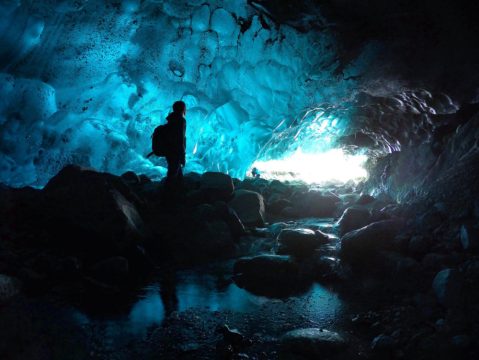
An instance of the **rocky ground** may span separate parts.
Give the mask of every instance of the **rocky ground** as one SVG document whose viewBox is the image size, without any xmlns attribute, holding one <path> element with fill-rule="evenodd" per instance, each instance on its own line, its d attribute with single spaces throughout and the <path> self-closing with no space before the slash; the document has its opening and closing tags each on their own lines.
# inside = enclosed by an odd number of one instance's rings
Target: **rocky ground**
<svg viewBox="0 0 479 360">
<path fill-rule="evenodd" d="M 385 194 L 374 197 L 361 193 L 361 187 L 353 184 L 312 189 L 305 185 L 255 179 L 238 180 L 221 173 L 187 174 L 183 188 L 176 192 L 168 191 L 163 184 L 129 172 L 121 177 L 68 165 L 41 190 L 30 188 L 14 189 L 3 186 L 0 191 L 0 353 L 3 359 L 100 358 L 104 359 L 163 358 L 207 359 L 308 359 L 313 358 L 342 359 L 475 359 L 479 351 L 479 289 L 479 257 L 478 204 L 452 213 L 445 202 L 409 201 L 399 204 Z M 101 314 L 122 313 L 140 289 L 158 274 L 231 259 L 235 263 L 226 278 L 251 293 L 280 301 L 267 303 L 253 312 L 213 311 L 192 308 L 186 311 L 168 311 L 162 324 L 151 329 L 148 336 L 121 348 L 106 348 L 98 333 L 74 326 L 69 307 L 96 308 Z M 295 301 L 316 282 L 339 293 L 346 309 L 331 323 L 320 323 L 290 310 L 302 304 Z"/>
</svg>

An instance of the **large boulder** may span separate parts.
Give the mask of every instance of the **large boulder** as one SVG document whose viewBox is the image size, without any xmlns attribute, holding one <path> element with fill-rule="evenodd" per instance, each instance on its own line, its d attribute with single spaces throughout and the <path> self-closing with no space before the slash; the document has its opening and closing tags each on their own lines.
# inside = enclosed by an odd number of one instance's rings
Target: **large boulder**
<svg viewBox="0 0 479 360">
<path fill-rule="evenodd" d="M 219 200 L 228 201 L 233 196 L 234 186 L 232 178 L 228 175 L 220 172 L 206 172 L 201 175 L 200 182 L 200 188 L 202 192 L 206 194 L 207 198 L 211 201 Z"/>
<path fill-rule="evenodd" d="M 234 192 L 234 196 L 229 204 L 237 214 L 241 220 L 245 225 L 252 226 L 263 226 L 265 217 L 265 206 L 264 201 L 262 195 L 256 192 L 248 190 L 238 190 Z"/>
<path fill-rule="evenodd" d="M 306 279 L 298 264 L 293 261 L 289 256 L 273 255 L 258 255 L 258 256 L 242 258 L 237 261 L 234 265 L 235 282 L 240 286 L 254 293 L 261 295 L 276 296 L 280 297 L 289 295 L 296 292 L 304 290 L 305 286 L 309 283 L 309 279 Z"/>
<path fill-rule="evenodd" d="M 130 190 L 120 177 L 71 165 L 66 167 L 50 180 L 44 189 L 45 196 L 44 213 L 44 225 L 49 235 L 50 241 L 59 246 L 70 249 L 84 251 L 89 254 L 101 258 L 106 256 L 125 252 L 144 238 L 146 229 L 137 207 L 141 203 Z"/>
<path fill-rule="evenodd" d="M 278 237 L 278 248 L 277 253 L 283 255 L 292 255 L 298 257 L 304 257 L 314 255 L 314 250 L 318 248 L 323 244 L 327 243 L 329 239 L 326 235 L 321 232 L 308 229 L 298 228 L 300 229 L 285 229 L 281 231 Z"/>
<path fill-rule="evenodd" d="M 339 233 L 341 236 L 349 232 L 363 227 L 369 224 L 371 220 L 371 215 L 369 210 L 362 207 L 353 206 L 346 209 L 338 221 Z"/>
<path fill-rule="evenodd" d="M 340 255 L 343 260 L 354 265 L 367 265 L 381 250 L 394 250 L 395 246 L 394 239 L 403 227 L 405 222 L 401 219 L 394 219 L 376 222 L 362 228 L 350 232 L 344 235 L 341 239 L 341 246 Z"/>
<path fill-rule="evenodd" d="M 335 332 L 317 328 L 306 328 L 302 329 L 298 329 L 287 332 L 281 339 L 281 343 L 284 351 L 304 356 L 306 359 L 321 358 L 337 355 L 338 353 L 346 350 L 348 343 L 344 337 Z"/>
</svg>

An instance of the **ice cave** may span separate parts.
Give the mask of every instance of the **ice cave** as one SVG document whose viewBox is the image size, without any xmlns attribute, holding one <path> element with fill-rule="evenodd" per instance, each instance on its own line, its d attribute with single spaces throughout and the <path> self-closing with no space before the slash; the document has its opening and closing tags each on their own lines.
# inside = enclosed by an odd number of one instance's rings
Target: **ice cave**
<svg viewBox="0 0 479 360">
<path fill-rule="evenodd" d="M 476 359 L 479 354 L 479 58 L 479 18 L 471 0 L 296 0 L 0 0 L 0 359 L 319 359 Z M 177 136 L 180 155 L 150 156 L 156 127 L 183 120 Z"/>
</svg>

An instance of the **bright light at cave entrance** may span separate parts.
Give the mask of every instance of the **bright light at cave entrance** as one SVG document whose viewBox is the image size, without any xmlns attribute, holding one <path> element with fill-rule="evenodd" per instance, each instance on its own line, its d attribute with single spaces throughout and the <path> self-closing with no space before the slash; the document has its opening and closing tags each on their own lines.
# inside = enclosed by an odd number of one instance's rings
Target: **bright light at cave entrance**
<svg viewBox="0 0 479 360">
<path fill-rule="evenodd" d="M 256 167 L 260 172 L 262 178 L 268 179 L 289 180 L 301 180 L 310 184 L 339 183 L 344 183 L 350 181 L 357 181 L 367 178 L 367 173 L 363 166 L 368 158 L 364 155 L 351 155 L 347 154 L 341 149 L 334 149 L 320 153 L 305 153 L 298 149 L 294 154 L 287 158 L 264 161 L 256 161 L 251 168 Z"/>
</svg>

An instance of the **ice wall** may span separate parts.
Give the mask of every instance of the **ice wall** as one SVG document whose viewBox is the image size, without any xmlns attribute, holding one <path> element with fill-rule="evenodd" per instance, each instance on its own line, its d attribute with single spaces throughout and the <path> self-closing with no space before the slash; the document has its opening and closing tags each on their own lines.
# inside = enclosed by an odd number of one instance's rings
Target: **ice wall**
<svg viewBox="0 0 479 360">
<path fill-rule="evenodd" d="M 336 135 L 341 134 L 349 120 L 310 110 L 324 103 L 340 104 L 351 92 L 355 85 L 354 77 L 361 69 L 363 58 L 350 65 L 340 79 L 334 73 L 337 57 L 335 39 L 327 32 L 301 33 L 288 26 L 277 25 L 248 5 L 246 0 L 204 1 L 151 0 L 97 1 L 90 0 L 38 1 L 0 0 L 0 182 L 15 186 L 32 185 L 41 186 L 66 163 L 75 163 L 118 174 L 130 170 L 157 178 L 165 173 L 163 160 L 144 158 L 150 150 L 150 136 L 155 126 L 163 122 L 173 102 L 182 98 L 187 104 L 187 171 L 217 170 L 241 178 L 257 157 L 273 158 L 296 148 L 294 144 L 305 143 L 309 147 L 328 147 L 322 140 L 318 143 L 316 127 L 327 126 Z"/>
</svg>

